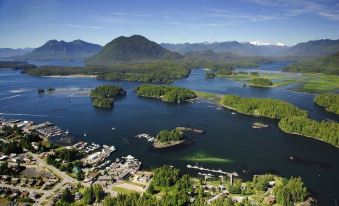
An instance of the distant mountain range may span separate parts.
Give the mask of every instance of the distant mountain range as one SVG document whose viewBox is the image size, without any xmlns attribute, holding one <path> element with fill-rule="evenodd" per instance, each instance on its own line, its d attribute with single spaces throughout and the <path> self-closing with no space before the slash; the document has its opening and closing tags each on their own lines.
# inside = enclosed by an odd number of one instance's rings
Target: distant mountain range
<svg viewBox="0 0 339 206">
<path fill-rule="evenodd" d="M 337 40 L 323 39 L 321 40 L 317 40 L 300 43 L 294 46 L 289 48 L 284 52 L 283 51 L 282 55 L 287 56 L 308 57 L 318 57 L 331 55 L 336 53 L 339 52 L 339 39 Z"/>
<path fill-rule="evenodd" d="M 333 40 L 326 39 L 322 40 L 318 40 L 301 43 L 291 47 L 286 46 L 280 43 L 276 44 L 265 43 L 261 42 L 245 42 L 229 41 L 223 42 L 205 43 L 194 43 L 172 44 L 165 43 L 160 45 L 165 48 L 179 53 L 184 54 L 191 52 L 202 51 L 207 50 L 211 50 L 218 53 L 223 52 L 230 52 L 242 56 L 260 56 L 283 57 L 292 57 L 292 56 L 305 58 L 312 57 L 316 57 L 330 55 L 335 53 L 339 51 L 339 40 Z"/>
<path fill-rule="evenodd" d="M 24 55 L 16 57 L 18 59 L 29 60 L 55 60 L 59 59 L 74 60 L 82 60 L 87 58 L 96 54 L 101 50 L 101 46 L 96 44 L 89 43 L 81 40 L 76 40 L 69 42 L 53 40 L 50 40 L 43 45 Z"/>
<path fill-rule="evenodd" d="M 134 35 L 129 37 L 125 37 L 123 36 L 116 38 L 104 46 L 100 52 L 92 57 L 88 58 L 86 61 L 87 64 L 92 65 L 107 65 L 119 63 L 125 63 L 127 62 L 132 63 L 139 62 L 143 62 L 151 60 L 173 60 L 178 59 L 183 57 L 177 52 L 172 52 L 162 47 L 158 44 L 142 36 L 138 35 Z"/>
<path fill-rule="evenodd" d="M 9 58 L 11 57 L 24 55 L 32 51 L 34 49 L 32 48 L 20 48 L 16 49 L 8 48 L 0 48 L 0 58 Z"/>
<path fill-rule="evenodd" d="M 242 56 L 276 56 L 280 54 L 284 51 L 288 49 L 288 47 L 283 45 L 267 44 L 258 44 L 247 42 L 243 43 L 236 41 L 228 41 L 224 42 L 204 43 L 191 43 L 175 44 L 171 44 L 165 43 L 160 45 L 168 49 L 179 53 L 184 54 L 191 52 L 202 51 L 207 50 L 211 50 L 218 53 L 221 52 L 230 52 Z"/>
<path fill-rule="evenodd" d="M 135 35 L 128 37 L 122 36 L 114 39 L 103 47 L 99 45 L 90 43 L 80 40 L 75 40 L 70 42 L 51 40 L 40 47 L 35 49 L 0 49 L 0 58 L 4 58 L 9 57 L 18 60 L 54 60 L 58 59 L 75 60 L 85 60 L 87 64 L 94 65 L 106 65 L 120 63 L 132 63 L 149 61 L 154 60 L 173 60 L 182 59 L 190 61 L 196 60 L 203 61 L 232 62 L 237 61 L 244 56 L 249 57 L 269 57 L 298 60 L 332 55 L 339 51 L 339 40 L 331 40 L 327 39 L 304 42 L 291 47 L 286 46 L 280 43 L 274 44 L 262 42 L 244 42 L 232 41 L 208 43 L 194 43 L 172 44 L 167 43 L 159 44 L 139 35 Z"/>
</svg>

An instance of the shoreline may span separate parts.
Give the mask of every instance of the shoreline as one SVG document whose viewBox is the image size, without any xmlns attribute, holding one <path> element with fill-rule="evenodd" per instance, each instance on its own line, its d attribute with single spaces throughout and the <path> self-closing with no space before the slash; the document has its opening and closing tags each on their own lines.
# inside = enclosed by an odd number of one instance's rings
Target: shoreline
<svg viewBox="0 0 339 206">
<path fill-rule="evenodd" d="M 96 75 L 90 75 L 78 74 L 75 74 L 71 75 L 57 75 L 43 76 L 41 77 L 54 78 L 95 78 L 98 76 Z"/>
<path fill-rule="evenodd" d="M 267 118 L 272 120 L 276 120 L 280 121 L 280 119 L 277 119 L 264 116 L 251 114 L 240 112 L 235 109 L 235 108 L 228 106 L 225 105 L 221 103 L 220 99 L 216 102 L 208 100 L 209 99 L 203 96 L 205 95 L 198 95 L 198 97 L 199 97 L 217 105 L 219 105 L 223 107 L 232 111 L 234 111 L 240 114 L 249 115 L 247 116 L 262 117 Z M 334 145 L 316 137 L 305 135 L 297 133 L 290 133 L 285 131 L 279 126 L 279 122 L 278 121 L 277 125 L 280 131 L 281 131 L 287 134 L 296 135 L 309 138 L 318 140 L 325 143 L 335 147 L 335 148 L 339 148 L 339 146 Z M 204 94 L 215 95 L 216 98 L 218 94 L 208 93 L 202 93 Z M 197 94 L 199 94 L 198 92 Z"/>
<path fill-rule="evenodd" d="M 170 147 L 180 145 L 186 142 L 188 140 L 184 139 L 182 140 L 172 142 L 174 141 L 172 141 L 168 143 L 158 143 L 158 141 L 156 141 L 153 143 L 153 147 L 157 149 L 169 148 Z"/>
</svg>

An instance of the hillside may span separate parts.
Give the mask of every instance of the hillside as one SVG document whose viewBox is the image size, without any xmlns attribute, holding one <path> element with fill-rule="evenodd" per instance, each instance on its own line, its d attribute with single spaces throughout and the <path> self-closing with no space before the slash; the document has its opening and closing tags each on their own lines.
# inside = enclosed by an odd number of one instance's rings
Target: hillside
<svg viewBox="0 0 339 206">
<path fill-rule="evenodd" d="M 40 47 L 35 49 L 31 52 L 25 55 L 19 57 L 19 59 L 32 60 L 57 60 L 61 59 L 72 60 L 82 60 L 91 56 L 99 52 L 102 46 L 95 44 L 90 43 L 80 40 L 76 40 L 69 42 L 53 40 L 50 40 Z"/>
<path fill-rule="evenodd" d="M 317 40 L 300 43 L 294 46 L 287 49 L 282 55 L 283 56 L 296 56 L 305 58 L 326 56 L 334 54 L 339 51 L 339 40 L 321 39 L 322 40 Z"/>
<path fill-rule="evenodd" d="M 315 73 L 322 73 L 339 75 L 339 52 L 336 53 L 336 54 L 324 57 L 320 57 L 304 60 L 301 61 L 284 68 L 283 71 L 294 72 Z"/>
<path fill-rule="evenodd" d="M 11 57 L 20 56 L 28 53 L 32 51 L 34 49 L 30 48 L 25 48 L 21 49 L 21 48 L 16 49 L 8 48 L 0 48 L 0 58 L 7 58 Z"/>
<path fill-rule="evenodd" d="M 211 50 L 202 50 L 204 51 L 199 51 L 189 52 L 184 55 L 183 61 L 186 62 L 192 62 L 196 61 L 201 62 L 206 62 L 206 63 L 210 62 L 224 64 L 222 63 L 233 64 L 235 63 L 240 64 L 238 63 L 253 65 L 259 64 L 270 61 L 270 59 L 269 58 L 254 56 L 242 56 L 229 52 L 221 52 L 217 53 Z"/>
<path fill-rule="evenodd" d="M 175 44 L 171 44 L 165 43 L 160 45 L 172 51 L 178 52 L 182 54 L 186 54 L 192 52 L 202 51 L 207 50 L 212 50 L 213 52 L 220 53 L 229 52 L 237 55 L 244 56 L 276 56 L 285 51 L 288 47 L 282 45 L 270 44 L 256 44 L 248 42 L 228 41 L 223 42 L 203 43 L 191 43 Z"/>
<path fill-rule="evenodd" d="M 172 52 L 162 47 L 155 42 L 151 41 L 144 37 L 139 35 L 132 35 L 134 36 L 126 37 L 122 36 L 117 38 L 106 44 L 100 52 L 92 57 L 88 58 L 86 61 L 87 64 L 92 65 L 110 65 L 120 63 L 132 63 L 143 62 L 153 60 L 173 60 L 181 58 L 181 55 L 175 52 Z"/>
</svg>

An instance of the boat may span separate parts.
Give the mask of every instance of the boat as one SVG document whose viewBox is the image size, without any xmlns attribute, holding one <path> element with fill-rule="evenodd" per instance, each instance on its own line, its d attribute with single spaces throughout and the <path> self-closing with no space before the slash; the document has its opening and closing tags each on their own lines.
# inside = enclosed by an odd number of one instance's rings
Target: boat
<svg viewBox="0 0 339 206">
<path fill-rule="evenodd" d="M 84 137 L 87 137 L 87 135 L 85 131 L 84 133 Z"/>
<path fill-rule="evenodd" d="M 69 134 L 69 130 L 67 128 L 67 132 L 66 130 L 65 134 Z"/>
<path fill-rule="evenodd" d="M 233 112 L 230 114 L 234 115 L 237 113 Z"/>
<path fill-rule="evenodd" d="M 112 129 L 112 130 L 116 130 L 113 126 Z"/>
</svg>

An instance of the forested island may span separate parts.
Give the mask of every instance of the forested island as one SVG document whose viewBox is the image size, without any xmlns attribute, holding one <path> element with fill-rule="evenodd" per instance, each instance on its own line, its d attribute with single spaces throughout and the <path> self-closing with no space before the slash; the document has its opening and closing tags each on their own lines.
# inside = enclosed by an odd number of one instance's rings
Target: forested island
<svg viewBox="0 0 339 206">
<path fill-rule="evenodd" d="M 285 117 L 296 116 L 300 116 L 307 117 L 308 115 L 307 111 L 306 111 L 294 106 L 293 104 L 281 100 L 266 98 L 250 98 L 242 97 L 234 95 L 225 95 L 220 99 L 220 104 L 225 107 L 236 111 L 240 113 L 257 116 L 262 116 L 274 119 L 281 119 Z"/>
<path fill-rule="evenodd" d="M 91 99 L 92 97 L 92 102 L 93 106 L 101 108 L 108 108 L 113 107 L 114 99 L 116 97 L 122 96 L 126 94 L 126 91 L 122 88 L 118 86 L 105 84 L 106 85 L 102 85 L 91 90 L 90 95 Z"/>
<path fill-rule="evenodd" d="M 185 140 L 183 137 L 183 132 L 177 129 L 172 129 L 174 130 L 161 130 L 156 136 L 155 141 L 153 145 L 156 148 L 164 148 L 173 146 L 178 145 L 186 141 Z"/>
<path fill-rule="evenodd" d="M 177 103 L 181 103 L 188 100 L 196 98 L 196 96 L 195 92 L 189 89 L 172 86 L 160 85 L 151 85 L 145 84 L 147 85 L 142 85 L 136 88 L 136 92 L 138 96 L 145 97 L 147 97 L 159 99 L 166 102 Z"/>
<path fill-rule="evenodd" d="M 306 117 L 297 116 L 293 116 L 291 117 L 286 117 L 280 120 L 279 123 L 279 128 L 283 131 L 287 133 L 300 135 L 315 138 L 333 145 L 337 147 L 339 147 L 339 124 L 335 122 L 328 121 L 324 121 L 318 122 L 314 120 L 310 119 Z"/>
<path fill-rule="evenodd" d="M 28 74 L 36 76 L 56 76 L 83 75 L 93 75 L 97 76 L 97 79 L 108 80 L 125 80 L 129 81 L 150 82 L 162 82 L 167 83 L 177 79 L 183 78 L 189 76 L 190 70 L 185 65 L 174 62 L 164 61 L 153 61 L 155 62 L 143 63 L 139 63 L 131 64 L 125 63 L 107 66 L 91 66 L 79 67 L 57 66 L 43 66 L 36 69 L 29 69 L 22 71 Z"/>
<path fill-rule="evenodd" d="M 267 117 L 275 119 L 280 119 L 279 128 L 286 133 L 295 134 L 318 139 L 333 145 L 337 147 L 339 146 L 339 124 L 335 122 L 331 122 L 327 121 L 318 122 L 314 120 L 308 118 L 308 114 L 307 111 L 301 109 L 285 101 L 267 98 L 249 98 L 241 97 L 233 95 L 226 95 L 220 99 L 220 104 L 229 109 L 234 110 L 238 112 L 250 115 Z"/>
<path fill-rule="evenodd" d="M 264 78 L 254 78 L 250 80 L 249 79 L 249 84 L 250 86 L 259 87 L 271 87 L 273 86 L 273 82 L 271 80 Z"/>
<path fill-rule="evenodd" d="M 308 118 L 308 112 L 297 107 L 287 102 L 281 100 L 266 98 L 249 98 L 232 95 L 224 95 L 202 92 L 196 92 L 199 98 L 206 99 L 214 103 L 219 104 L 227 108 L 244 114 L 257 116 L 261 116 L 280 120 L 278 125 L 281 130 L 287 133 L 300 135 L 317 139 L 333 145 L 339 148 L 339 124 L 331 121 L 323 121 L 319 122 Z"/>
<path fill-rule="evenodd" d="M 318 105 L 325 108 L 326 110 L 327 111 L 332 112 L 339 115 L 339 94 L 322 94 L 315 97 L 314 102 Z"/>
</svg>

